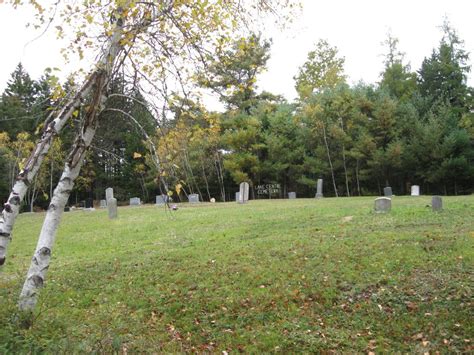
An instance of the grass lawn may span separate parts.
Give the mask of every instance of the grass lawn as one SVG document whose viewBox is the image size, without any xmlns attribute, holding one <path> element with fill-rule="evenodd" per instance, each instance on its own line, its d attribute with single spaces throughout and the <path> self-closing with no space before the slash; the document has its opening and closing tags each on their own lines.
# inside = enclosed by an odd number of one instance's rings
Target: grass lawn
<svg viewBox="0 0 474 355">
<path fill-rule="evenodd" d="M 183 352 L 317 352 L 334 350 L 340 352 L 474 352 L 473 296 L 474 276 L 474 196 L 443 198 L 444 211 L 435 214 L 429 207 L 431 197 L 393 197 L 391 214 L 379 215 L 372 213 L 374 197 L 251 201 L 246 206 L 233 203 L 202 204 L 198 206 L 183 205 L 172 213 L 153 206 L 119 208 L 119 220 L 108 221 L 106 210 L 65 212 L 58 235 L 49 272 L 32 325 L 26 328 L 17 313 L 16 303 L 36 242 L 44 214 L 24 214 L 19 217 L 4 270 L 0 275 L 0 353 L 7 352 Z"/>
</svg>

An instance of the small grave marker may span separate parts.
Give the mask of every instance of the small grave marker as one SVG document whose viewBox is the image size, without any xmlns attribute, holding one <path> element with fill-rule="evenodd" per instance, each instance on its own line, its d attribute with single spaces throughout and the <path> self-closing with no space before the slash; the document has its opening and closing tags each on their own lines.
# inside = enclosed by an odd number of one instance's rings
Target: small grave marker
<svg viewBox="0 0 474 355">
<path fill-rule="evenodd" d="M 164 194 L 160 194 L 162 195 L 157 195 L 156 198 L 156 205 L 164 205 L 166 204 L 168 200 L 168 196 Z"/>
<path fill-rule="evenodd" d="M 419 185 L 412 185 L 411 188 L 411 196 L 419 196 L 420 194 L 420 189 Z"/>
<path fill-rule="evenodd" d="M 129 205 L 132 206 L 139 206 L 141 203 L 140 198 L 136 197 L 134 197 L 130 198 L 130 200 Z"/>
<path fill-rule="evenodd" d="M 246 182 L 242 182 L 240 185 L 239 198 L 238 202 L 242 204 L 248 202 L 249 190 L 249 184 Z"/>
<path fill-rule="evenodd" d="M 318 179 L 317 182 L 317 192 L 315 198 L 320 199 L 318 198 L 323 198 L 323 179 Z"/>
<path fill-rule="evenodd" d="M 392 188 L 390 187 L 385 187 L 384 190 L 384 196 L 387 197 L 391 197 L 393 196 L 392 192 Z"/>
<path fill-rule="evenodd" d="M 194 204 L 201 202 L 199 200 L 199 195 L 197 194 L 190 194 L 189 196 L 188 194 L 188 199 L 189 203 Z"/>
<path fill-rule="evenodd" d="M 380 197 L 375 199 L 375 203 L 374 207 L 375 213 L 385 213 L 390 212 L 391 208 L 391 198 L 385 197 Z"/>
<path fill-rule="evenodd" d="M 107 201 L 112 198 L 114 198 L 113 188 L 110 188 L 110 187 L 105 190 L 106 197 L 105 200 Z"/>
<path fill-rule="evenodd" d="M 289 192 L 288 194 L 288 198 L 291 199 L 296 199 L 296 192 Z"/>
<path fill-rule="evenodd" d="M 109 219 L 113 219 L 117 218 L 118 214 L 117 203 L 117 199 L 116 199 L 112 197 L 107 202 L 108 213 Z"/>
<path fill-rule="evenodd" d="M 432 210 L 435 211 L 440 211 L 443 209 L 443 205 L 441 196 L 432 196 Z"/>
</svg>

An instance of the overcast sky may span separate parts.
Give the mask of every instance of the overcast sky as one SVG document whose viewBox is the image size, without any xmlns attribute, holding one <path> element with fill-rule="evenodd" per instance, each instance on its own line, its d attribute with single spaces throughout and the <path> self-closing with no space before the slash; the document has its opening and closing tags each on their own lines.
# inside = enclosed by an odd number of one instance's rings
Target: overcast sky
<svg viewBox="0 0 474 355">
<path fill-rule="evenodd" d="M 290 100 L 295 96 L 293 77 L 318 39 L 326 39 L 332 46 L 337 46 L 341 55 L 345 57 L 345 70 L 351 84 L 362 80 L 367 83 L 376 83 L 383 67 L 381 54 L 385 51 L 380 42 L 385 40 L 388 30 L 400 40 L 399 49 L 406 53 L 406 59 L 416 71 L 419 68 L 424 57 L 429 56 L 433 48 L 437 47 L 441 36 L 439 28 L 445 14 L 465 44 L 465 50 L 474 54 L 474 26 L 472 18 L 474 13 L 474 0 L 391 0 L 334 0 L 330 1 L 302 0 L 303 11 L 292 26 L 284 32 L 272 31 L 263 35 L 273 38 L 273 44 L 267 72 L 260 77 L 259 87 L 276 94 L 281 94 Z M 64 76 L 76 68 L 64 66 L 59 51 L 61 45 L 55 38 L 52 30 L 38 39 L 31 42 L 39 33 L 24 28 L 29 16 L 24 10 L 13 10 L 0 2 L 0 25 L 2 44 L 0 72 L 0 90 L 2 92 L 12 72 L 20 60 L 33 78 L 37 79 L 46 67 L 60 67 Z M 473 85 L 472 75 L 468 82 Z"/>
</svg>

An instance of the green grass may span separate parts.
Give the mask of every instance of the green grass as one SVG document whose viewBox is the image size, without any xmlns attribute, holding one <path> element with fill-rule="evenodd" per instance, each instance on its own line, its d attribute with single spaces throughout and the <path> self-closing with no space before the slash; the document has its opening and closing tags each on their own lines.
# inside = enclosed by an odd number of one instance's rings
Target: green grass
<svg viewBox="0 0 474 355">
<path fill-rule="evenodd" d="M 430 197 L 416 197 L 393 197 L 391 214 L 379 215 L 373 213 L 373 198 L 342 198 L 254 201 L 244 205 L 233 203 L 184 206 L 172 213 L 153 206 L 119 208 L 119 220 L 108 221 L 105 210 L 90 212 L 77 211 L 65 214 L 58 234 L 51 265 L 32 324 L 28 328 L 20 319 L 15 306 L 34 248 L 44 214 L 24 214 L 19 217 L 6 266 L 0 277 L 0 352 L 189 352 L 316 352 L 334 350 L 341 352 L 473 352 L 474 196 L 443 198 L 445 210 L 436 214 L 429 209 Z"/>
</svg>

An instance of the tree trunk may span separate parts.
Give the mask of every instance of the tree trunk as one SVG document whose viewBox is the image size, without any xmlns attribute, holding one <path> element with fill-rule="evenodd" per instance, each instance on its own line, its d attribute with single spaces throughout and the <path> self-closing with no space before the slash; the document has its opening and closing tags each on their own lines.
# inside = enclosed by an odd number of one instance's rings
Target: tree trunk
<svg viewBox="0 0 474 355">
<path fill-rule="evenodd" d="M 108 77 L 106 71 L 102 71 L 102 75 L 98 75 L 96 80 L 93 100 L 86 115 L 84 124 L 73 145 L 61 177 L 52 197 L 41 231 L 35 252 L 20 296 L 19 307 L 21 311 L 32 311 L 36 305 L 38 293 L 44 282 L 49 265 L 53 245 L 55 240 L 56 234 L 64 209 L 74 185 L 74 182 L 78 175 L 83 164 L 86 152 L 89 147 L 97 129 L 98 117 L 102 103 L 105 102 L 103 93 Z"/>
<path fill-rule="evenodd" d="M 204 164 L 202 159 L 201 161 L 201 165 L 204 181 L 205 181 L 206 189 L 208 196 L 209 202 L 211 199 L 211 193 L 210 195 L 208 180 L 206 174 Z"/>
<path fill-rule="evenodd" d="M 323 122 L 323 136 L 327 153 L 328 159 L 328 163 L 329 161 L 331 171 L 333 186 L 334 188 L 335 196 L 338 197 L 338 194 L 335 180 L 334 171 L 330 154 L 330 152 L 327 140 L 325 124 Z"/>
<path fill-rule="evenodd" d="M 8 199 L 0 216 L 0 269 L 5 262 L 8 245 L 12 237 L 12 230 L 22 202 L 24 198 L 29 185 L 35 178 L 40 168 L 42 163 L 52 144 L 53 139 L 62 129 L 66 123 L 82 102 L 90 93 L 93 85 L 96 81 L 106 66 L 110 72 L 121 46 L 119 42 L 121 38 L 121 25 L 122 21 L 120 19 L 120 26 L 117 26 L 111 38 L 109 45 L 97 66 L 97 70 L 94 70 L 76 94 L 59 112 L 54 120 L 50 121 L 54 116 L 54 112 L 49 116 L 40 140 L 31 154 L 24 168 L 18 175 Z"/>
<path fill-rule="evenodd" d="M 221 195 L 224 203 L 226 200 L 225 191 L 224 180 L 221 167 L 219 154 L 216 150 L 215 154 L 217 159 L 215 160 L 215 164 L 218 177 L 219 185 L 220 185 Z"/>
<path fill-rule="evenodd" d="M 106 99 L 105 91 L 111 76 L 114 63 L 122 47 L 120 43 L 122 32 L 123 21 L 121 17 L 122 9 L 117 9 L 118 14 L 115 27 L 108 48 L 103 54 L 103 60 L 90 81 L 90 89 L 93 93 L 91 101 L 88 106 L 82 129 L 78 134 L 74 143 L 60 179 L 52 197 L 40 234 L 36 249 L 21 293 L 18 307 L 23 311 L 32 311 L 37 303 L 37 295 L 45 280 L 55 239 L 58 226 L 67 202 L 83 163 L 86 152 L 91 143 L 97 128 L 100 111 Z"/>
<path fill-rule="evenodd" d="M 345 148 L 343 143 L 342 146 L 342 150 L 343 162 L 343 166 L 344 170 L 345 178 L 346 191 L 347 197 L 350 197 L 350 193 L 349 186 L 347 169 L 346 165 Z"/>
<path fill-rule="evenodd" d="M 359 159 L 356 159 L 356 181 L 357 185 L 358 195 L 361 196 L 360 184 L 359 175 Z"/>
</svg>

